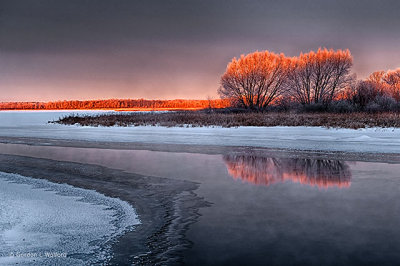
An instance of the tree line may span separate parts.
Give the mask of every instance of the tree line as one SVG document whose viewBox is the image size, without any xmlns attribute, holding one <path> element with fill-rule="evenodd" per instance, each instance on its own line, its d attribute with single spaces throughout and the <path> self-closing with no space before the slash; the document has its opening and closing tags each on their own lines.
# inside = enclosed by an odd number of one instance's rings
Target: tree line
<svg viewBox="0 0 400 266">
<path fill-rule="evenodd" d="M 0 103 L 0 110 L 44 110 L 77 109 L 127 109 L 131 108 L 138 109 L 169 109 L 167 108 L 176 109 L 194 109 L 217 108 L 223 108 L 229 106 L 230 102 L 229 100 L 218 99 L 200 100 L 186 100 L 182 99 L 172 100 L 157 100 L 135 99 L 109 99 L 107 100 L 66 101 L 44 102 L 6 102 Z"/>
<path fill-rule="evenodd" d="M 226 71 L 221 78 L 221 85 L 218 91 L 222 99 L 230 99 L 232 106 L 262 111 L 273 105 L 288 108 L 295 106 L 300 106 L 304 108 L 317 107 L 322 110 L 334 107 L 343 111 L 362 110 L 375 110 L 400 109 L 400 69 L 389 71 L 376 71 L 366 80 L 357 81 L 355 75 L 351 74 L 353 59 L 349 50 L 336 50 L 321 48 L 317 52 L 312 51 L 293 57 L 288 57 L 283 54 L 277 54 L 269 51 L 255 52 L 233 59 L 228 65 Z"/>
</svg>

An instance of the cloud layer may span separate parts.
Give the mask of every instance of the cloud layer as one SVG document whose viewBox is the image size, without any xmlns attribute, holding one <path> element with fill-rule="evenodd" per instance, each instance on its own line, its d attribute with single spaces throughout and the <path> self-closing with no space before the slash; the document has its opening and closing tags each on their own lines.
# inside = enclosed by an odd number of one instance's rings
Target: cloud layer
<svg viewBox="0 0 400 266">
<path fill-rule="evenodd" d="M 397 47 L 400 41 L 398 12 L 400 5 L 398 1 L 317 1 L 214 1 L 210 0 L 188 1 L 181 0 L 167 1 L 103 1 L 85 0 L 53 1 L 49 0 L 27 1 L 2 0 L 0 6 L 0 101 L 114 98 L 205 98 L 209 95 L 216 97 L 216 91 L 219 85 L 219 78 L 231 58 L 247 52 L 266 49 L 291 55 L 323 46 L 335 48 L 350 48 L 355 60 L 354 70 L 361 78 L 374 70 L 400 67 L 400 52 Z"/>
</svg>

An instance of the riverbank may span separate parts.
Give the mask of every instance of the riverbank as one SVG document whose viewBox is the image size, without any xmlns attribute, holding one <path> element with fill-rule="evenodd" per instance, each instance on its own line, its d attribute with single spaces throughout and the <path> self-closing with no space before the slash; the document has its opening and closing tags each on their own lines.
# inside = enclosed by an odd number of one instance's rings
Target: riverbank
<svg viewBox="0 0 400 266">
<path fill-rule="evenodd" d="M 22 138 L 64 141 L 91 142 L 108 142 L 125 143 L 132 145 L 168 145 L 173 149 L 173 145 L 181 145 L 194 146 L 190 149 L 198 149 L 198 146 L 248 147 L 293 150 L 304 150 L 332 152 L 383 153 L 400 153 L 400 128 L 382 128 L 342 129 L 319 127 L 304 127 L 300 126 L 290 127 L 285 126 L 269 127 L 252 127 L 248 126 L 228 128 L 218 127 L 171 127 L 153 126 L 105 127 L 81 126 L 75 125 L 69 126 L 47 122 L 56 120 L 61 116 L 69 116 L 71 112 L 0 112 L 0 138 Z M 89 114 L 96 115 L 97 111 Z"/>
<path fill-rule="evenodd" d="M 353 129 L 379 127 L 382 128 L 396 128 L 400 127 L 400 113 L 305 113 L 290 113 L 292 112 L 263 113 L 241 112 L 243 113 L 221 112 L 208 112 L 204 111 L 185 111 L 158 113 L 138 113 L 104 114 L 90 115 L 86 114 L 82 115 L 68 115 L 52 122 L 65 125 L 96 126 L 120 126 L 124 127 L 129 126 L 152 126 L 175 127 L 208 127 L 212 126 L 227 127 L 236 127 L 245 126 L 264 127 L 287 126 L 296 127 L 300 126 L 313 127 L 340 128 L 346 128 Z"/>
</svg>

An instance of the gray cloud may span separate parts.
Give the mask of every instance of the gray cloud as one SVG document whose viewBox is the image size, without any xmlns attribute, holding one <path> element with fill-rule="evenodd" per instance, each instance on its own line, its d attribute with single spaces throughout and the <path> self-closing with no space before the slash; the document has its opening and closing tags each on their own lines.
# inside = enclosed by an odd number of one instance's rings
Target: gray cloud
<svg viewBox="0 0 400 266">
<path fill-rule="evenodd" d="M 54 1 L 50 0 L 23 1 L 23 0 L 0 1 L 0 100 L 39 99 L 45 95 L 46 100 L 68 98 L 142 97 L 153 98 L 204 98 L 208 95 L 215 95 L 219 77 L 231 57 L 256 50 L 266 49 L 293 55 L 323 46 L 335 48 L 350 48 L 355 58 L 355 70 L 361 77 L 377 69 L 395 68 L 400 65 L 400 52 L 397 48 L 400 42 L 398 13 L 400 9 L 400 1 L 369 1 L 363 0 L 341 1 L 224 1 L 204 0 L 200 1 L 176 0 L 165 1 L 85 0 Z"/>
</svg>

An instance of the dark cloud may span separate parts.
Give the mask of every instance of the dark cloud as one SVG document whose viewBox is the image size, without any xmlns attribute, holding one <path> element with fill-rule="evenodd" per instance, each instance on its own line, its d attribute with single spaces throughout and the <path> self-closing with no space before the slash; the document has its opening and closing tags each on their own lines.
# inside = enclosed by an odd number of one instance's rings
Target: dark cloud
<svg viewBox="0 0 400 266">
<path fill-rule="evenodd" d="M 347 1 L 296 0 L 288 1 L 227 1 L 203 0 L 199 1 L 179 0 L 140 1 L 124 0 L 57 0 L 14 0 L 6 1 L 0 0 L 0 92 L 0 100 L 38 98 L 37 91 L 44 91 L 47 99 L 70 98 L 143 97 L 153 98 L 204 97 L 215 94 L 218 84 L 218 79 L 229 59 L 242 53 L 266 49 L 293 55 L 323 46 L 335 48 L 350 48 L 355 58 L 355 70 L 361 77 L 376 69 L 397 67 L 400 63 L 400 52 L 397 48 L 400 42 L 399 1 L 369 1 L 365 0 Z"/>
</svg>

